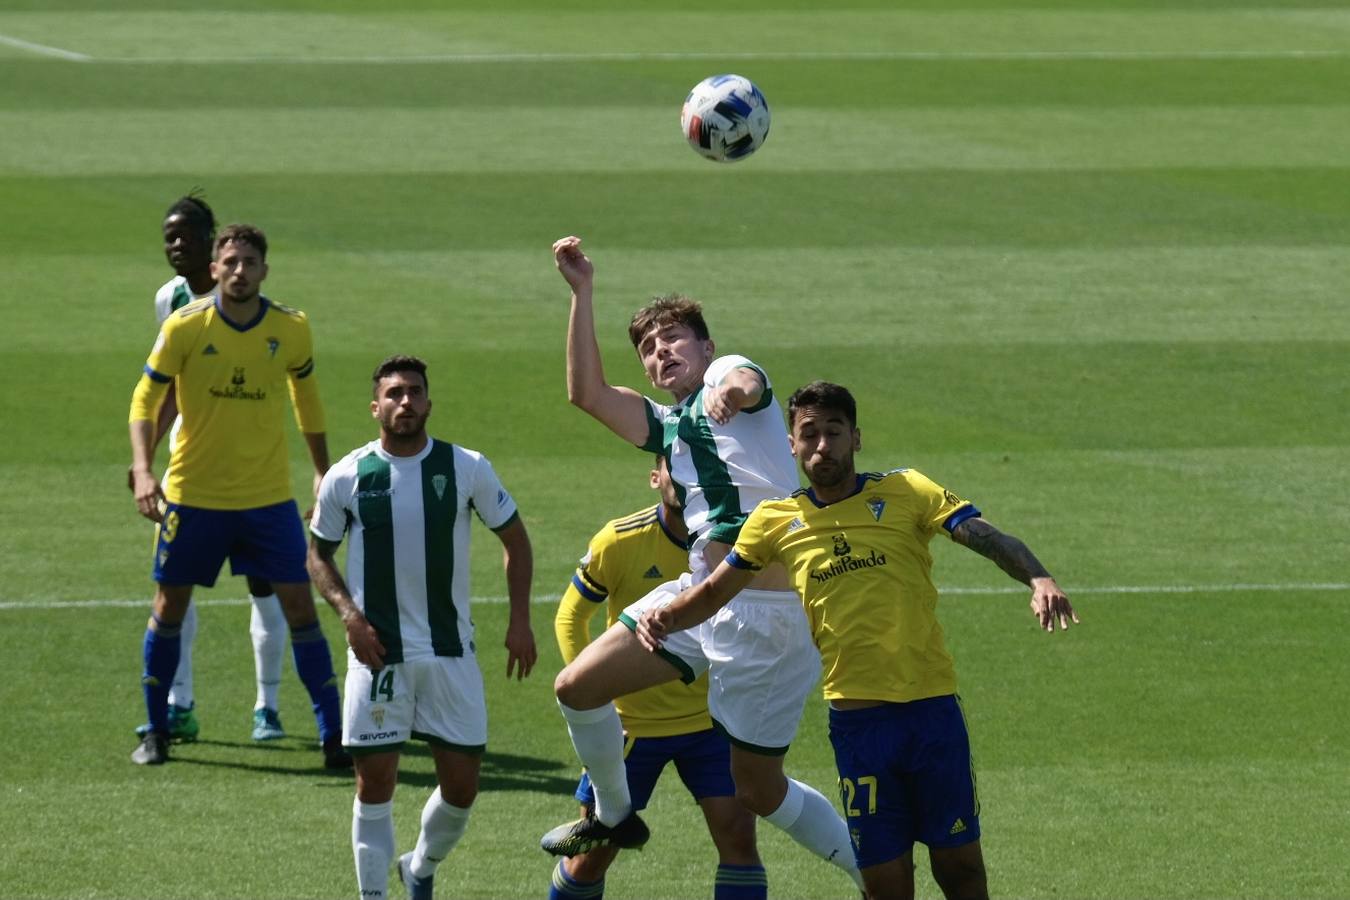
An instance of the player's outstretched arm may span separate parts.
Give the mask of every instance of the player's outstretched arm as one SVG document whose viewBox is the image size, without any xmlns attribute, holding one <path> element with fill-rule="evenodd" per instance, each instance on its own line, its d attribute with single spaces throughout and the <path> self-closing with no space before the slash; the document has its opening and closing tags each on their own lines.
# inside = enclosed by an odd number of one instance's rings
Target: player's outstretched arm
<svg viewBox="0 0 1350 900">
<path fill-rule="evenodd" d="M 503 559 L 509 597 L 510 611 L 505 643 L 508 654 L 506 675 L 509 679 L 514 673 L 518 680 L 529 675 L 537 661 L 537 648 L 530 621 L 530 589 L 533 572 L 532 547 L 522 519 L 518 515 L 508 525 L 495 532 L 503 544 Z"/>
<path fill-rule="evenodd" d="M 1054 632 L 1056 621 L 1062 631 L 1079 620 L 1067 597 L 1031 550 L 1019 539 L 1003 532 L 982 518 L 968 518 L 951 531 L 954 540 L 991 560 L 1016 580 L 1032 588 L 1031 610 L 1045 630 Z"/>
<path fill-rule="evenodd" d="M 306 562 L 307 569 L 316 588 L 342 620 L 349 644 L 358 661 L 374 670 L 382 669 L 385 650 L 376 631 L 353 602 L 344 579 L 337 568 L 334 557 L 340 542 L 325 540 L 312 534 Z"/>
<path fill-rule="evenodd" d="M 568 235 L 553 244 L 554 261 L 560 273 L 572 289 L 567 338 L 567 386 L 569 402 L 587 412 L 630 443 L 642 446 L 648 437 L 646 402 L 639 393 L 628 388 L 613 386 L 606 381 L 595 330 L 592 300 L 594 270 L 592 264 L 580 248 L 580 238 Z"/>
<path fill-rule="evenodd" d="M 756 575 L 756 570 L 736 568 L 723 561 L 708 579 L 682 592 L 668 604 L 646 610 L 637 623 L 636 635 L 645 648 L 654 652 L 660 648 L 668 634 L 686 629 L 705 621 L 749 585 Z"/>
</svg>

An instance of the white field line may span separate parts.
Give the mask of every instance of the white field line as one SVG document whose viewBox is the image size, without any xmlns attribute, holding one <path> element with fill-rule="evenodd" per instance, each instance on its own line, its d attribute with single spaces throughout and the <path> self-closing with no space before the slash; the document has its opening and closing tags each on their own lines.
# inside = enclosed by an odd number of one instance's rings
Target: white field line
<svg viewBox="0 0 1350 900">
<path fill-rule="evenodd" d="M 85 54 L 56 47 L 32 42 L 6 35 L 0 33 L 0 43 L 40 55 L 53 57 L 69 61 L 80 62 L 90 62 L 93 58 Z"/>
<path fill-rule="evenodd" d="M 386 55 L 244 56 L 173 56 L 89 57 L 82 54 L 69 54 L 80 61 L 113 64 L 370 64 L 386 65 L 440 63 L 455 64 L 684 61 L 688 60 L 757 61 L 893 61 L 1144 60 L 1233 60 L 1345 58 L 1350 55 L 1350 50 L 1334 49 L 1238 50 L 1159 51 L 1135 50 L 994 51 L 780 51 L 758 52 L 631 52 L 563 53 L 535 52 Z"/>
<path fill-rule="evenodd" d="M 1269 584 L 1247 583 L 1196 585 L 1111 586 L 1076 586 L 1066 589 L 1070 596 L 1229 593 L 1350 592 L 1350 583 L 1327 582 L 1323 583 L 1273 583 Z M 0 611 L 34 609 L 149 608 L 149 596 L 137 599 L 115 599 L 80 601 L 0 601 Z M 1025 593 L 1027 588 L 1015 586 L 995 587 L 939 587 L 939 593 L 946 596 L 963 595 L 1000 595 Z M 243 606 L 251 602 L 246 598 L 213 598 L 200 601 L 204 606 Z M 503 596 L 472 597 L 473 604 L 504 605 L 508 599 Z M 554 604 L 561 595 L 539 595 L 532 599 L 535 604 Z"/>
</svg>

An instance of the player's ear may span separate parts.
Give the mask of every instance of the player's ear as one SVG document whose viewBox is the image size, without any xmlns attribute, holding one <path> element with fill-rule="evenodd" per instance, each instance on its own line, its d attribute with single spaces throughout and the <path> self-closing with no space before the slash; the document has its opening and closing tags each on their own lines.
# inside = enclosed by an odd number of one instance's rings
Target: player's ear
<svg viewBox="0 0 1350 900">
<path fill-rule="evenodd" d="M 654 468 L 650 471 L 649 484 L 652 489 L 656 490 L 660 490 L 660 475 L 659 470 Z"/>
<path fill-rule="evenodd" d="M 266 279 L 269 270 L 268 265 L 264 262 L 261 267 L 261 272 L 259 278 L 260 282 Z"/>
<path fill-rule="evenodd" d="M 429 416 L 431 412 L 432 408 L 432 401 L 428 398 L 426 405 L 426 411 L 427 409 L 426 415 Z"/>
<path fill-rule="evenodd" d="M 854 452 L 861 451 L 862 444 L 861 439 L 861 433 L 860 429 L 854 428 L 853 431 L 853 448 Z"/>
<path fill-rule="evenodd" d="M 370 404 L 370 409 L 372 417 L 378 419 L 378 400 L 372 400 Z"/>
<path fill-rule="evenodd" d="M 705 355 L 707 360 L 710 361 L 715 358 L 715 342 L 710 338 L 705 341 Z"/>
</svg>

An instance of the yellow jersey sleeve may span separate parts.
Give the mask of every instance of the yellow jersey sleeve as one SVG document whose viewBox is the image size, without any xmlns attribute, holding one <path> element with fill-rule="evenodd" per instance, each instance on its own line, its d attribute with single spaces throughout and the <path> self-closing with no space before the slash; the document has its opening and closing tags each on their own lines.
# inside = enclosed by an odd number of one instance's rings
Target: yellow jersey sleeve
<svg viewBox="0 0 1350 900">
<path fill-rule="evenodd" d="M 960 521 L 979 515 L 979 511 L 968 501 L 962 499 L 915 470 L 906 470 L 903 474 L 920 502 L 920 517 L 919 524 L 926 534 L 931 536 L 944 529 L 949 533 Z"/>
<path fill-rule="evenodd" d="M 298 428 L 302 433 L 315 434 L 324 432 L 326 424 L 324 412 L 319 396 L 317 380 L 314 374 L 313 345 L 312 334 L 306 314 L 298 310 L 290 310 L 300 325 L 296 330 L 296 340 L 292 341 L 291 352 L 287 365 L 290 396 Z"/>
<path fill-rule="evenodd" d="M 725 559 L 730 566 L 758 572 L 776 559 L 775 536 L 791 523 L 782 518 L 779 501 L 770 500 L 759 503 L 743 523 L 732 551 Z"/>
<path fill-rule="evenodd" d="M 612 531 L 608 528 L 593 537 L 587 553 L 578 566 L 561 599 L 554 620 L 555 635 L 565 664 L 570 663 L 590 642 L 590 624 L 596 613 L 605 607 L 608 591 L 590 570 L 604 555 L 601 551 L 606 545 L 605 534 L 610 533 L 612 547 Z"/>
<path fill-rule="evenodd" d="M 200 319 L 195 321 L 171 315 L 162 325 L 159 334 L 146 362 L 141 376 L 133 392 L 129 421 L 156 421 L 160 407 L 174 379 L 182 369 L 191 337 L 185 331 L 191 331 L 194 324 L 200 324 Z"/>
</svg>

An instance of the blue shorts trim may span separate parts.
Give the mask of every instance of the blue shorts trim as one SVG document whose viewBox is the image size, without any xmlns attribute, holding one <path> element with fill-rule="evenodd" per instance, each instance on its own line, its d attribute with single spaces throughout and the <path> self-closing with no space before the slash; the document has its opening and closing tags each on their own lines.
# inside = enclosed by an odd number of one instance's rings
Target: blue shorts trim
<svg viewBox="0 0 1350 900">
<path fill-rule="evenodd" d="M 730 744 L 714 729 L 666 737 L 629 738 L 626 744 L 625 766 L 634 810 L 645 809 L 666 765 L 673 762 L 683 784 L 696 801 L 711 797 L 728 797 L 736 795 L 730 771 Z M 595 800 L 588 775 L 583 774 L 574 795 L 583 806 L 592 806 Z"/>
<path fill-rule="evenodd" d="M 829 710 L 829 734 L 835 753 L 843 805 L 858 867 L 865 868 L 893 860 L 910 852 L 916 841 L 931 847 L 946 848 L 964 845 L 980 839 L 979 804 L 967 728 L 959 700 L 954 694 L 904 703 L 896 703 L 856 710 Z"/>
<path fill-rule="evenodd" d="M 242 510 L 210 510 L 178 504 L 167 504 L 163 521 L 158 528 L 152 574 L 156 582 L 167 584 L 213 586 L 224 561 L 229 558 L 232 574 L 258 577 L 272 582 L 291 583 L 309 582 L 304 560 L 307 552 L 304 530 L 295 500 L 268 506 Z"/>
</svg>

